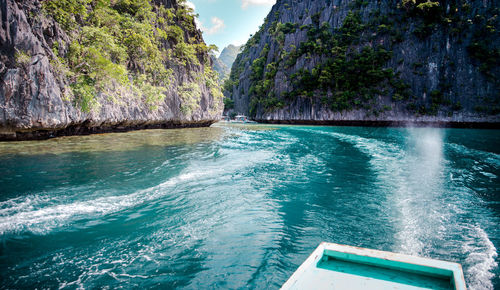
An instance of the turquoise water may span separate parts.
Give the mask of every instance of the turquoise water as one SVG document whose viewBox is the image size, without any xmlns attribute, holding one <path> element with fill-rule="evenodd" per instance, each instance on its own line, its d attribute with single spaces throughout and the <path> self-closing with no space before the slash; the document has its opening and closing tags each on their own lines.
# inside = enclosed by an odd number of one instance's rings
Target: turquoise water
<svg viewBox="0 0 500 290">
<path fill-rule="evenodd" d="M 500 243 L 500 131 L 487 130 L 282 126 L 226 126 L 217 124 L 210 128 L 174 130 L 158 130 L 62 138 L 34 142 L 0 143 L 0 288 L 96 288 L 106 286 L 180 288 L 278 288 L 322 241 L 332 242 L 418 255 L 458 262 L 463 265 L 467 283 L 470 289 L 492 289 L 500 287 L 498 250 Z"/>
</svg>

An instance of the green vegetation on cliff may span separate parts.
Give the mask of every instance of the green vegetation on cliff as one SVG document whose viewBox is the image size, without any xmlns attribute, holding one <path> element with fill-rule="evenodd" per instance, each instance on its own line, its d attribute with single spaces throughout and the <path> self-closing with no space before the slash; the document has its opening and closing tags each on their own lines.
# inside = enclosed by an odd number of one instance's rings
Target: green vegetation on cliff
<svg viewBox="0 0 500 290">
<path fill-rule="evenodd" d="M 391 52 L 381 46 L 363 45 L 359 48 L 353 48 L 353 45 L 359 45 L 361 34 L 365 27 L 357 13 L 350 12 L 346 17 L 341 28 L 332 33 L 328 23 L 319 24 L 318 22 L 303 28 L 307 30 L 308 40 L 299 47 L 298 53 L 289 55 L 288 63 L 295 63 L 299 56 L 306 55 L 313 53 L 324 55 L 324 61 L 316 66 L 310 71 L 303 69 L 292 75 L 293 90 L 286 94 L 288 98 L 294 98 L 300 95 L 304 96 L 313 97 L 313 93 L 318 93 L 322 95 L 321 101 L 335 111 L 347 110 L 368 105 L 378 95 L 383 94 L 382 90 L 387 89 L 394 83 L 395 94 L 407 97 L 406 86 L 399 81 L 391 68 L 384 68 L 387 61 L 391 59 Z"/>
<path fill-rule="evenodd" d="M 212 73 L 208 57 L 209 48 L 204 43 L 195 26 L 193 11 L 185 5 L 185 1 L 179 1 L 177 9 L 154 4 L 149 0 L 51 0 L 43 2 L 44 11 L 58 22 L 71 38 L 70 43 L 54 42 L 52 48 L 55 57 L 52 61 L 52 67 L 68 79 L 70 84 L 65 93 L 67 99 L 72 99 L 83 111 L 88 112 L 99 107 L 96 96 L 101 93 L 118 102 L 121 93 L 131 93 L 139 96 L 153 110 L 158 109 L 158 104 L 164 100 L 166 92 L 171 85 L 173 70 L 184 69 L 189 72 L 193 66 L 205 66 L 205 72 L 188 78 L 206 82 L 212 95 L 221 99 L 220 90 L 216 81 L 216 75 Z M 189 104 L 185 104 L 183 110 L 186 114 L 191 113 L 199 98 L 195 83 L 188 83 L 181 87 L 180 94 L 182 98 L 188 93 Z"/>
<path fill-rule="evenodd" d="M 284 0 L 275 6 L 257 33 L 250 38 L 235 61 L 229 78 L 224 85 L 225 94 L 235 102 L 235 107 L 257 117 L 302 118 L 302 106 L 312 115 L 321 108 L 322 112 L 347 112 L 357 109 L 369 116 L 377 117 L 385 111 L 397 109 L 396 113 L 418 116 L 427 115 L 453 116 L 458 111 L 474 111 L 494 115 L 500 112 L 500 99 L 498 93 L 500 60 L 498 2 L 485 0 L 483 4 L 462 0 L 453 1 L 433 0 L 371 1 L 355 0 L 333 5 L 332 1 L 303 0 L 304 11 L 292 5 L 293 1 Z M 279 109 L 286 109 L 278 114 L 272 114 Z"/>
<path fill-rule="evenodd" d="M 397 98 L 408 99 L 407 85 L 400 80 L 391 68 L 384 68 L 392 53 L 381 46 L 363 45 L 361 38 L 366 26 L 362 21 L 358 13 L 350 12 L 345 18 L 341 27 L 333 30 L 327 22 L 319 23 L 319 14 L 313 15 L 312 20 L 313 24 L 301 26 L 299 29 L 297 24 L 273 22 L 269 29 L 281 49 L 280 55 L 270 57 L 277 58 L 276 62 L 267 63 L 269 45 L 265 46 L 259 57 L 252 62 L 251 69 L 251 76 L 252 84 L 249 91 L 251 98 L 249 111 L 251 115 L 255 114 L 258 106 L 269 112 L 284 107 L 286 102 L 293 102 L 298 96 L 314 99 L 319 96 L 322 103 L 334 111 L 348 110 L 361 107 L 370 108 L 376 96 L 390 91 Z M 274 81 L 278 67 L 285 69 L 295 66 L 298 59 L 302 57 L 309 58 L 313 55 L 320 55 L 322 60 L 310 70 L 301 68 L 290 76 L 291 89 L 283 94 L 282 98 L 277 97 L 273 89 Z M 307 41 L 302 42 L 299 47 L 289 47 L 288 51 L 283 48 L 284 34 L 294 33 L 298 29 L 307 32 Z"/>
</svg>

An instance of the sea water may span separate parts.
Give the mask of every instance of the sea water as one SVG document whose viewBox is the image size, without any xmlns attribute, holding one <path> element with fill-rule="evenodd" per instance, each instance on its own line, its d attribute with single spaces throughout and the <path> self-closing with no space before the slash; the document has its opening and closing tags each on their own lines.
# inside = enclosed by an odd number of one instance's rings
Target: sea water
<svg viewBox="0 0 500 290">
<path fill-rule="evenodd" d="M 209 128 L 170 130 L 151 130 L 122 133 L 57 138 L 45 141 L 0 143 L 0 288 L 85 288 L 118 287 L 203 288 L 278 288 L 322 241 L 351 245 L 428 257 L 461 263 L 470 289 L 492 289 L 500 287 L 498 249 L 500 245 L 500 131 L 461 129 L 333 127 L 215 124 Z"/>
</svg>

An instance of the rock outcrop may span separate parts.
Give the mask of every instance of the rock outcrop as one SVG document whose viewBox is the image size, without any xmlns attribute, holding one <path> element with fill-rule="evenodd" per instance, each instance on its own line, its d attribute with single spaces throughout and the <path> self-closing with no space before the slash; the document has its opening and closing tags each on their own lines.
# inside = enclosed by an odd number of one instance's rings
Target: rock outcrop
<svg viewBox="0 0 500 290">
<path fill-rule="evenodd" d="M 500 121 L 500 71 L 499 2 L 488 0 L 481 1 L 439 0 L 395 1 L 387 0 L 331 0 L 325 1 L 303 0 L 278 0 L 258 32 L 247 42 L 233 65 L 229 81 L 225 85 L 225 95 L 233 100 L 235 111 L 248 114 L 258 121 L 300 123 L 389 124 L 393 122 L 456 123 L 491 124 L 496 127 Z"/>
<path fill-rule="evenodd" d="M 15 140 L 45 138 L 53 136 L 145 128 L 162 128 L 210 125 L 220 118 L 223 108 L 221 91 L 213 79 L 209 55 L 201 35 L 185 7 L 173 0 L 142 1 L 156 21 L 142 20 L 144 25 L 151 25 L 157 31 L 165 31 L 165 36 L 151 36 L 152 40 L 134 30 L 135 12 L 129 12 L 125 3 L 118 7 L 98 7 L 100 1 L 81 1 L 84 11 L 55 10 L 68 1 L 11 0 L 0 0 L 0 140 Z M 109 21 L 109 14 L 119 18 L 131 28 L 121 38 L 130 37 L 121 47 L 110 39 L 102 39 L 104 49 L 95 49 L 99 34 L 115 35 L 110 24 L 105 25 L 103 21 Z M 152 43 L 150 55 L 146 54 L 141 59 L 132 52 L 133 36 L 146 43 Z M 86 30 L 91 41 L 88 45 L 82 40 Z M 98 9 L 107 9 L 102 17 L 97 14 Z M 165 72 L 163 79 L 154 74 L 159 71 Z M 146 62 L 157 55 L 159 59 L 154 63 Z M 142 52 L 147 49 L 140 45 L 135 51 Z M 68 14 L 56 20 L 59 12 Z M 111 1 L 119 5 L 128 1 Z M 65 20 L 72 20 L 70 29 Z M 54 1 L 55 7 L 45 7 Z M 121 26 L 116 31 L 125 33 Z M 148 68 L 154 64 L 158 66 L 153 69 Z M 88 15 L 87 19 L 78 13 Z"/>
<path fill-rule="evenodd" d="M 239 52 L 240 52 L 241 46 L 236 46 L 231 44 L 229 45 L 223 49 L 218 59 L 223 63 L 229 68 L 231 68 Z"/>
<path fill-rule="evenodd" d="M 231 44 L 224 48 L 218 58 L 213 55 L 214 71 L 218 72 L 220 80 L 224 80 L 228 78 L 230 73 L 231 68 L 237 56 L 240 51 L 241 46 L 236 46 Z"/>
<path fill-rule="evenodd" d="M 219 59 L 214 55 L 212 55 L 211 58 L 213 65 L 213 69 L 218 73 L 219 79 L 221 82 L 226 79 L 227 79 L 230 73 L 230 67 L 228 67 Z"/>
</svg>

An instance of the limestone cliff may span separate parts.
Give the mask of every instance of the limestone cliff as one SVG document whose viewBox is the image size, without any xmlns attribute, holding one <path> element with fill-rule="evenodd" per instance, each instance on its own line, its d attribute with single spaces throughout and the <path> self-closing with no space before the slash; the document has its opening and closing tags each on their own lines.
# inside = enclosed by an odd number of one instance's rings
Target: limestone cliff
<svg viewBox="0 0 500 290">
<path fill-rule="evenodd" d="M 224 48 L 218 58 L 212 55 L 212 59 L 214 64 L 214 70 L 218 72 L 220 80 L 224 80 L 228 78 L 230 73 L 231 68 L 240 50 L 241 46 L 236 46 L 231 44 Z"/>
<path fill-rule="evenodd" d="M 186 7 L 183 0 L 92 1 L 54 0 L 0 0 L 0 139 L 5 140 L 44 138 L 53 136 L 145 128 L 163 128 L 208 125 L 219 119 L 223 109 L 222 96 L 209 59 L 209 50 L 204 43 L 200 32 L 195 26 L 193 12 Z"/>
<path fill-rule="evenodd" d="M 223 62 L 214 55 L 211 55 L 211 59 L 213 64 L 213 69 L 218 73 L 219 79 L 221 82 L 228 78 L 230 72 L 230 68 L 226 66 Z"/>
<path fill-rule="evenodd" d="M 329 0 L 325 1 L 303 0 L 278 0 L 258 32 L 247 42 L 233 65 L 229 81 L 224 84 L 226 97 L 233 99 L 236 111 L 247 114 L 260 121 L 318 123 L 359 121 L 378 122 L 471 122 L 496 124 L 500 122 L 500 96 L 499 67 L 500 61 L 499 12 L 498 1 L 432 0 Z"/>
<path fill-rule="evenodd" d="M 229 45 L 223 49 L 218 59 L 228 67 L 231 68 L 239 52 L 240 52 L 241 46 L 236 46 L 231 44 Z"/>
</svg>

